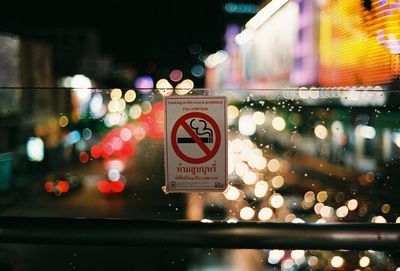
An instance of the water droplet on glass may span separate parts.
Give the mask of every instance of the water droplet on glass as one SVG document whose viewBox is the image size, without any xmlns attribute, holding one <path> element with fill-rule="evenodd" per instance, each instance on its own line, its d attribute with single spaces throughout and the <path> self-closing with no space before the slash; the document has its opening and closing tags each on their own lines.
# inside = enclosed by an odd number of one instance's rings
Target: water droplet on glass
<svg viewBox="0 0 400 271">
<path fill-rule="evenodd" d="M 162 189 L 165 194 L 169 194 L 168 190 L 167 190 L 166 186 L 162 186 Z"/>
</svg>

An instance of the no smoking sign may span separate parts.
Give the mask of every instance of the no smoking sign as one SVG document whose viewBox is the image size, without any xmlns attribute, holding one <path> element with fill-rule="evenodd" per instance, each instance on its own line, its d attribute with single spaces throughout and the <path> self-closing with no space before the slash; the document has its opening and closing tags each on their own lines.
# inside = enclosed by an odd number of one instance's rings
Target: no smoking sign
<svg viewBox="0 0 400 271">
<path fill-rule="evenodd" d="M 227 153 L 226 98 L 217 96 L 192 96 L 180 97 L 172 96 L 170 97 L 165 97 L 164 103 L 165 107 L 165 138 L 164 142 L 165 152 L 165 162 L 166 190 L 169 192 L 189 192 L 212 191 L 224 191 L 227 185 Z"/>
</svg>

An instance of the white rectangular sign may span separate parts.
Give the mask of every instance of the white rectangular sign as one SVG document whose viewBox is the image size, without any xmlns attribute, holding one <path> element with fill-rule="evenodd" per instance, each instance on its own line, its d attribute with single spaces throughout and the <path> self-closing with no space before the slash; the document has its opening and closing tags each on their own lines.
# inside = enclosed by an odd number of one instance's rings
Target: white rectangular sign
<svg viewBox="0 0 400 271">
<path fill-rule="evenodd" d="M 226 97 L 216 96 L 186 96 L 182 97 L 174 96 L 170 96 L 164 98 L 165 118 L 165 137 L 164 141 L 165 155 L 166 192 L 201 192 L 224 191 L 227 185 L 227 102 Z"/>
</svg>

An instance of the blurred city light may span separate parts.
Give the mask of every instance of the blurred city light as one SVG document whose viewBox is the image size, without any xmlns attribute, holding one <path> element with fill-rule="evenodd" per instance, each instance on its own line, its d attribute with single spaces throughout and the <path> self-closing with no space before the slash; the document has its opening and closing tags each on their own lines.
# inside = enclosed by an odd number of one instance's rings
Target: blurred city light
<svg viewBox="0 0 400 271">
<path fill-rule="evenodd" d="M 134 104 L 129 110 L 129 114 L 132 119 L 139 119 L 140 115 L 141 117 L 142 111 L 142 107 L 140 105 L 136 104 Z"/>
<path fill-rule="evenodd" d="M 263 8 L 259 11 L 258 10 L 257 14 L 246 23 L 246 29 L 248 28 L 254 30 L 256 30 L 266 21 L 275 13 L 285 4 L 289 1 L 287 0 L 274 0 L 269 3 Z"/>
<path fill-rule="evenodd" d="M 232 120 L 236 119 L 239 115 L 239 110 L 236 106 L 232 105 L 229 105 L 227 109 L 228 120 Z"/>
<path fill-rule="evenodd" d="M 369 139 L 374 139 L 376 134 L 375 128 L 371 126 L 359 125 L 356 128 L 356 133 L 360 135 L 364 138 Z"/>
<path fill-rule="evenodd" d="M 225 4 L 224 7 L 225 12 L 229 13 L 248 14 L 255 14 L 257 11 L 257 6 L 253 4 L 239 3 L 229 2 Z"/>
<path fill-rule="evenodd" d="M 257 174 L 252 171 L 247 171 L 243 176 L 242 178 L 244 183 L 248 185 L 252 185 L 252 184 L 256 183 L 257 179 Z"/>
<path fill-rule="evenodd" d="M 91 97 L 92 92 L 90 88 L 92 87 L 92 84 L 89 78 L 81 74 L 77 74 L 72 77 L 71 82 L 71 86 L 74 90 L 78 98 L 81 103 L 85 103 L 89 101 Z"/>
<path fill-rule="evenodd" d="M 93 134 L 90 128 L 84 128 L 82 131 L 82 138 L 85 140 L 90 140 Z"/>
<path fill-rule="evenodd" d="M 112 88 L 110 95 L 111 100 L 115 101 L 120 99 L 122 97 L 122 93 L 121 89 L 117 88 L 113 89 Z"/>
<path fill-rule="evenodd" d="M 156 86 L 157 90 L 159 91 L 161 95 L 166 96 L 170 96 L 173 92 L 173 87 L 169 82 L 167 79 L 161 79 L 157 81 Z"/>
<path fill-rule="evenodd" d="M 344 263 L 344 259 L 342 257 L 338 256 L 334 256 L 331 260 L 330 264 L 331 262 L 331 264 L 334 268 L 338 268 L 342 267 Z"/>
<path fill-rule="evenodd" d="M 39 162 L 43 161 L 44 157 L 44 143 L 42 139 L 38 137 L 30 137 L 27 142 L 26 146 L 26 150 L 27 156 L 29 160 L 35 162 Z"/>
<path fill-rule="evenodd" d="M 68 117 L 66 116 L 61 116 L 59 119 L 58 124 L 59 122 L 60 127 L 66 127 L 68 125 L 69 121 Z"/>
<path fill-rule="evenodd" d="M 281 117 L 274 117 L 272 121 L 272 125 L 275 130 L 279 131 L 283 131 L 285 129 L 286 125 L 286 124 L 285 120 Z"/>
<path fill-rule="evenodd" d="M 265 196 L 267 194 L 268 190 L 269 187 L 267 182 L 263 181 L 258 181 L 255 186 L 254 191 L 254 193 L 256 197 L 261 198 Z"/>
<path fill-rule="evenodd" d="M 258 125 L 263 125 L 265 123 L 266 117 L 265 119 L 265 114 L 259 111 L 255 111 L 257 112 L 254 112 L 252 116 L 255 124 Z"/>
<path fill-rule="evenodd" d="M 103 96 L 99 93 L 94 93 L 89 105 L 90 111 L 91 116 L 95 119 L 96 119 L 100 118 L 104 116 L 106 112 L 106 108 L 104 104 L 103 103 Z"/>
<path fill-rule="evenodd" d="M 271 181 L 273 187 L 277 189 L 282 187 L 284 184 L 284 178 L 282 176 L 278 175 L 274 177 L 273 177 Z"/>
<path fill-rule="evenodd" d="M 238 200 L 240 196 L 240 192 L 239 191 L 236 187 L 230 185 L 229 184 L 227 188 L 224 192 L 224 195 L 226 199 L 231 200 L 231 201 Z"/>
<path fill-rule="evenodd" d="M 278 208 L 282 207 L 284 203 L 284 199 L 282 195 L 278 193 L 275 194 L 270 197 L 270 202 L 271 206 L 277 209 Z"/>
<path fill-rule="evenodd" d="M 271 159 L 268 163 L 267 168 L 268 166 L 268 170 L 272 172 L 276 172 L 278 171 L 280 167 L 280 163 L 279 160 L 275 159 Z"/>
<path fill-rule="evenodd" d="M 204 62 L 207 68 L 213 68 L 226 61 L 229 57 L 228 53 L 227 52 L 223 50 L 220 50 L 215 53 L 210 55 L 206 58 Z"/>
<path fill-rule="evenodd" d="M 121 176 L 119 171 L 115 169 L 110 169 L 107 174 L 109 180 L 114 181 L 116 181 L 120 179 L 120 175 Z"/>
<path fill-rule="evenodd" d="M 235 42 L 240 46 L 241 46 L 249 42 L 255 35 L 254 31 L 251 29 L 246 29 L 242 31 L 242 32 L 235 36 Z M 218 62 L 217 66 L 219 64 Z"/>
<path fill-rule="evenodd" d="M 140 92 L 144 93 L 148 93 L 151 92 L 154 86 L 154 82 L 152 77 L 147 75 L 145 76 L 140 76 L 135 79 L 134 85 L 136 89 Z"/>
<path fill-rule="evenodd" d="M 360 258 L 359 263 L 360 267 L 364 268 L 368 266 L 370 264 L 370 260 L 369 257 L 365 256 L 364 256 Z"/>
<path fill-rule="evenodd" d="M 67 143 L 71 145 L 76 143 L 81 139 L 81 135 L 79 131 L 78 130 L 74 130 L 67 134 L 66 141 Z"/>
<path fill-rule="evenodd" d="M 347 202 L 347 207 L 348 205 L 349 210 L 354 211 L 356 208 L 357 210 L 358 205 L 358 201 L 356 199 L 352 199 Z"/>
<path fill-rule="evenodd" d="M 400 148 L 400 133 L 393 133 L 393 140 L 396 145 L 396 146 Z"/>
<path fill-rule="evenodd" d="M 180 70 L 178 69 L 176 69 L 172 71 L 171 72 L 169 76 L 170 80 L 174 81 L 172 82 L 177 82 L 181 80 L 183 77 L 183 72 Z"/>
<path fill-rule="evenodd" d="M 203 66 L 199 64 L 196 65 L 191 68 L 191 74 L 196 77 L 199 78 L 203 77 L 205 73 L 205 70 Z"/>
<path fill-rule="evenodd" d="M 177 84 L 175 88 L 175 92 L 179 95 L 184 95 L 190 92 L 194 87 L 194 82 L 190 79 L 186 79 L 184 80 L 178 84 Z"/>
<path fill-rule="evenodd" d="M 255 214 L 255 211 L 250 207 L 245 207 L 240 210 L 240 217 L 245 220 L 249 220 L 252 219 Z"/>
<path fill-rule="evenodd" d="M 285 255 L 285 254 L 284 250 L 278 250 L 274 249 L 269 252 L 268 261 L 268 263 L 272 264 L 276 264 L 280 262 L 281 260 Z"/>
<path fill-rule="evenodd" d="M 328 131 L 326 127 L 322 125 L 317 125 L 314 130 L 314 132 L 317 137 L 321 139 L 326 139 L 326 138 L 328 135 Z"/>
<path fill-rule="evenodd" d="M 253 120 L 252 115 L 246 114 L 239 117 L 239 123 L 238 127 L 239 131 L 242 135 L 246 135 L 248 136 L 253 135 L 256 131 L 256 124 Z"/>
<path fill-rule="evenodd" d="M 259 212 L 258 216 L 259 220 L 264 221 L 266 221 L 272 218 L 273 214 L 273 213 L 272 209 L 268 208 L 269 207 L 265 207 L 263 208 L 259 211 Z"/>
<path fill-rule="evenodd" d="M 80 74 L 75 74 L 71 79 L 71 83 L 70 87 L 74 88 L 75 89 L 88 89 L 92 87 L 92 84 L 90 79 L 84 75 Z M 83 100 L 86 98 L 88 92 L 79 92 L 77 96 Z"/>
<path fill-rule="evenodd" d="M 346 217 L 348 215 L 349 211 L 348 207 L 344 206 L 339 207 L 336 211 L 336 213 L 337 217 L 342 218 Z"/>
<path fill-rule="evenodd" d="M 125 102 L 129 103 L 133 102 L 136 98 L 136 92 L 134 90 L 130 89 L 131 90 L 127 90 L 124 95 Z"/>
</svg>

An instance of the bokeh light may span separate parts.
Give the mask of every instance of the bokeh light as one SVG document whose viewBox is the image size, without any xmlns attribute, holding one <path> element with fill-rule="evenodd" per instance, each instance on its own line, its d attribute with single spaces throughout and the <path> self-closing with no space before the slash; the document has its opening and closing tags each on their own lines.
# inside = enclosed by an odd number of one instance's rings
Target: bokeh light
<svg viewBox="0 0 400 271">
<path fill-rule="evenodd" d="M 191 68 L 191 74 L 196 77 L 199 78 L 203 77 L 205 73 L 205 70 L 203 66 L 199 64 L 196 65 Z"/>
<path fill-rule="evenodd" d="M 69 121 L 68 117 L 66 116 L 61 116 L 59 119 L 58 124 L 59 122 L 60 127 L 66 127 L 68 125 Z"/>
<path fill-rule="evenodd" d="M 250 207 L 245 207 L 240 210 L 240 217 L 244 220 L 249 220 L 253 218 L 255 214 L 255 211 Z"/>
<path fill-rule="evenodd" d="M 181 71 L 182 70 L 176 69 L 170 72 L 169 77 L 171 81 L 176 82 L 180 81 L 183 77 L 183 72 Z"/>
<path fill-rule="evenodd" d="M 358 205 L 358 201 L 356 199 L 352 199 L 347 202 L 347 207 L 350 209 L 348 210 L 355 211 L 353 210 L 357 209 Z"/>
<path fill-rule="evenodd" d="M 173 92 L 173 87 L 169 82 L 167 79 L 161 79 L 157 81 L 156 86 L 157 90 L 159 91 L 162 96 L 170 96 Z"/>
<path fill-rule="evenodd" d="M 259 111 L 255 111 L 257 112 L 254 112 L 252 116 L 253 120 L 256 125 L 262 125 L 264 124 L 266 119 L 265 114 Z"/>
<path fill-rule="evenodd" d="M 134 85 L 137 90 L 143 93 L 147 93 L 151 92 L 154 86 L 154 82 L 152 77 L 150 76 L 144 75 L 146 76 L 140 76 L 135 79 Z"/>
<path fill-rule="evenodd" d="M 127 91 L 124 95 L 125 102 L 129 103 L 134 101 L 136 98 L 136 92 L 134 90 L 130 89 L 131 90 L 127 90 Z"/>
<path fill-rule="evenodd" d="M 269 252 L 268 261 L 268 263 L 272 264 L 276 264 L 280 262 L 283 257 L 285 256 L 285 252 L 284 250 L 280 250 L 274 249 Z"/>
<path fill-rule="evenodd" d="M 284 178 L 282 176 L 278 175 L 274 177 L 273 177 L 271 181 L 273 187 L 277 189 L 282 187 L 284 184 Z"/>
<path fill-rule="evenodd" d="M 317 125 L 314 130 L 315 135 L 319 138 L 321 139 L 325 139 L 328 135 L 328 131 L 326 127 L 322 125 Z"/>
<path fill-rule="evenodd" d="M 246 135 L 248 136 L 253 135 L 256 131 L 256 125 L 253 120 L 252 115 L 246 114 L 241 116 L 240 116 L 238 125 L 239 131 L 242 135 Z"/>
<path fill-rule="evenodd" d="M 252 185 L 253 184 L 257 181 L 257 177 L 256 173 L 255 173 L 252 171 L 248 171 L 243 175 L 242 179 L 243 177 L 243 182 L 248 185 Z"/>
<path fill-rule="evenodd" d="M 240 191 L 236 187 L 229 185 L 228 186 L 224 192 L 224 194 L 225 198 L 232 201 L 234 200 L 238 200 L 240 196 Z"/>
<path fill-rule="evenodd" d="M 338 268 L 342 267 L 344 263 L 344 259 L 342 257 L 338 256 L 335 256 L 331 259 L 331 263 L 332 267 L 337 268 Z"/>
<path fill-rule="evenodd" d="M 281 194 L 277 193 L 273 195 L 272 195 L 269 200 L 270 200 L 270 205 L 275 208 L 277 209 L 278 208 L 282 207 L 284 203 L 284 199 Z"/>
<path fill-rule="evenodd" d="M 364 256 L 360 258 L 359 263 L 360 267 L 364 268 L 368 266 L 370 263 L 370 258 L 366 256 Z"/>
<path fill-rule="evenodd" d="M 227 111 L 228 119 L 231 120 L 236 119 L 239 115 L 239 110 L 236 106 L 232 105 L 229 105 L 227 109 Z"/>
<path fill-rule="evenodd" d="M 328 196 L 328 195 L 327 191 L 320 191 L 317 195 L 317 200 L 320 202 L 325 202 L 327 200 Z"/>
<path fill-rule="evenodd" d="M 264 221 L 266 221 L 272 218 L 273 214 L 273 210 L 267 207 L 262 208 L 259 212 L 258 215 L 259 220 Z"/>
<path fill-rule="evenodd" d="M 256 197 L 261 198 L 265 196 L 267 194 L 268 190 L 269 187 L 267 182 L 263 181 L 258 181 L 255 186 L 254 193 Z"/>
<path fill-rule="evenodd" d="M 276 172 L 278 171 L 280 167 L 280 163 L 279 160 L 275 159 L 271 159 L 268 163 L 268 170 L 271 172 Z"/>
<path fill-rule="evenodd" d="M 175 92 L 179 95 L 184 95 L 190 92 L 194 87 L 194 82 L 190 79 L 186 79 L 184 80 L 178 84 L 177 84 L 175 88 Z"/>
<path fill-rule="evenodd" d="M 43 161 L 44 157 L 44 150 L 45 146 L 43 141 L 41 138 L 37 137 L 30 137 L 27 142 L 26 147 L 26 153 L 29 160 L 35 162 L 39 162 Z"/>
<path fill-rule="evenodd" d="M 275 130 L 279 131 L 283 131 L 285 129 L 286 125 L 286 124 L 285 120 L 281 117 L 277 117 L 273 118 L 272 122 L 272 126 Z"/>
<path fill-rule="evenodd" d="M 140 105 L 136 104 L 134 104 L 129 110 L 129 116 L 133 119 L 139 119 L 142 113 L 142 107 Z"/>
<path fill-rule="evenodd" d="M 113 89 L 112 88 L 110 95 L 111 100 L 115 101 L 119 100 L 122 96 L 122 92 L 121 89 L 117 88 Z"/>
<path fill-rule="evenodd" d="M 342 218 L 346 217 L 348 215 L 349 211 L 348 207 L 344 206 L 339 207 L 336 211 L 336 213 L 337 217 Z"/>
</svg>

